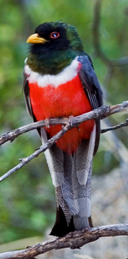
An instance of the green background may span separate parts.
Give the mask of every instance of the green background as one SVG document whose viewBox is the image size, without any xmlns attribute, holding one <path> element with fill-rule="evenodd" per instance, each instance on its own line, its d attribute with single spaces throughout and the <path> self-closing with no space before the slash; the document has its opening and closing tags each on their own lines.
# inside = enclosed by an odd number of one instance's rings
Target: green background
<svg viewBox="0 0 128 259">
<path fill-rule="evenodd" d="M 90 55 L 93 61 L 95 70 L 104 92 L 105 103 L 116 104 L 128 99 L 128 65 L 122 66 L 114 66 L 111 70 L 96 54 L 93 44 L 93 35 L 92 28 L 94 16 L 94 8 L 96 1 L 81 0 L 77 1 L 71 0 L 27 0 L 8 0 L 0 1 L 0 135 L 6 132 L 31 122 L 32 120 L 27 113 L 25 107 L 22 87 L 23 81 L 23 73 L 24 61 L 28 54 L 29 46 L 25 43 L 28 36 L 32 34 L 37 26 L 43 22 L 50 21 L 61 20 L 76 26 L 80 36 L 83 42 L 85 51 Z M 0 244 L 24 238 L 36 236 L 43 236 L 47 228 L 51 228 L 55 219 L 55 201 L 54 190 L 43 153 L 41 155 L 22 168 L 4 181 L 0 183 Z M 128 0 L 103 0 L 101 8 L 100 39 L 103 52 L 111 59 L 117 59 L 128 55 Z M 120 156 L 118 147 L 110 145 L 110 142 L 118 142 L 127 149 L 128 145 L 128 135 L 127 128 L 115 132 L 111 139 L 108 133 L 102 135 L 99 150 L 94 160 L 93 171 L 94 174 L 103 174 L 108 173 L 114 168 L 120 165 L 123 159 Z M 33 131 L 17 138 L 14 142 L 4 144 L 0 149 L 0 175 L 2 175 L 17 164 L 19 159 L 27 156 L 34 152 L 35 149 L 39 147 L 41 143 L 37 132 Z M 122 113 L 111 117 L 107 123 L 113 125 L 125 121 L 127 115 Z"/>
</svg>

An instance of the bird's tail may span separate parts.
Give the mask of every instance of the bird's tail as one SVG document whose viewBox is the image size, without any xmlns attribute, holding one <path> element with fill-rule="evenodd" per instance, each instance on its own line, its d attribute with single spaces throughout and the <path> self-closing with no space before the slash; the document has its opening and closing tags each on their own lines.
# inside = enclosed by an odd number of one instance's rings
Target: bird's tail
<svg viewBox="0 0 128 259">
<path fill-rule="evenodd" d="M 49 168 L 55 188 L 57 205 L 56 220 L 55 224 L 51 232 L 51 235 L 59 236 L 63 236 L 69 232 L 76 230 L 80 230 L 92 226 L 91 219 L 91 182 L 92 164 L 96 133 L 95 125 L 89 140 L 83 140 L 79 146 L 75 154 L 71 155 L 68 154 L 59 149 L 55 144 L 48 150 L 45 151 L 45 153 Z M 44 129 L 41 130 L 41 135 L 44 143 L 46 140 L 46 133 Z"/>
</svg>

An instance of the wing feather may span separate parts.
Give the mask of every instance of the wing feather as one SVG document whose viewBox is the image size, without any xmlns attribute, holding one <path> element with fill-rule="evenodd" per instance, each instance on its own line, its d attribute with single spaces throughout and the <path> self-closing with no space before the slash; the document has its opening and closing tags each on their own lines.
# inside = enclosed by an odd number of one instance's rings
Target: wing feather
<svg viewBox="0 0 128 259">
<path fill-rule="evenodd" d="M 87 94 L 91 104 L 92 108 L 94 109 L 99 107 L 102 106 L 103 102 L 103 96 L 101 88 L 98 80 L 96 75 L 91 61 L 89 57 L 87 56 L 80 56 L 79 55 L 78 60 L 81 64 L 82 65 L 80 70 L 79 71 L 79 76 L 83 85 L 83 87 L 86 93 Z"/>
<path fill-rule="evenodd" d="M 35 117 L 33 113 L 31 104 L 30 100 L 29 91 L 28 78 L 26 74 L 25 73 L 24 71 L 23 75 L 24 77 L 23 88 L 25 99 L 26 106 L 27 110 L 30 115 L 34 120 L 35 122 Z"/>
<path fill-rule="evenodd" d="M 83 86 L 85 92 L 88 97 L 88 98 L 93 109 L 95 109 L 103 105 L 103 96 L 101 88 L 98 80 L 96 75 L 90 58 L 86 55 L 84 56 L 80 56 L 79 55 L 78 60 L 81 64 L 81 68 L 79 71 L 79 76 Z M 98 148 L 100 136 L 100 121 L 98 120 L 96 120 L 96 137 L 94 153 L 95 154 Z"/>
</svg>

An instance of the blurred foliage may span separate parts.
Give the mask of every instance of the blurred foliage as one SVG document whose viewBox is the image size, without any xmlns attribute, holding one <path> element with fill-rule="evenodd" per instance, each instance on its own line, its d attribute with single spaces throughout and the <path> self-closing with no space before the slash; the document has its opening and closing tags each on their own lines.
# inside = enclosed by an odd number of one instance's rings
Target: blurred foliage
<svg viewBox="0 0 128 259">
<path fill-rule="evenodd" d="M 80 36 L 84 44 L 85 50 L 92 58 L 97 75 L 100 81 L 103 86 L 105 99 L 108 103 L 115 104 L 127 100 L 128 66 L 114 67 L 110 75 L 109 69 L 95 54 L 92 42 L 92 28 L 94 7 L 95 1 L 79 0 L 80 1 L 68 0 L 63 1 L 61 0 L 6 0 L 4 1 L 0 0 L 0 98 L 0 135 L 10 130 L 28 123 L 32 121 L 26 112 L 22 88 L 23 79 L 22 78 L 24 61 L 28 53 L 29 47 L 26 43 L 27 38 L 39 24 L 46 21 L 61 20 L 65 21 L 76 26 Z M 46 229 L 53 224 L 55 216 L 55 203 L 54 190 L 50 176 L 43 154 L 32 161 L 23 168 L 4 181 L 0 183 L 0 233 L 0 244 L 14 240 L 31 236 L 44 235 Z M 102 49 L 107 56 L 112 59 L 116 59 L 128 55 L 128 32 L 127 28 L 128 20 L 128 0 L 104 0 L 102 4 L 100 31 Z M 3 174 L 18 163 L 18 159 L 30 155 L 40 144 L 40 140 L 36 131 L 22 135 L 12 143 L 8 143 L 3 145 L 0 150 L 0 174 Z M 101 139 L 101 144 L 94 162 L 93 171 L 98 174 L 107 173 L 119 164 L 120 160 L 116 150 L 111 148 L 108 141 L 109 135 L 106 133 Z M 127 128 L 116 131 L 116 135 L 127 149 L 128 143 L 128 137 Z M 109 123 L 114 124 L 124 121 L 127 116 L 124 114 L 113 116 L 109 119 Z"/>
</svg>

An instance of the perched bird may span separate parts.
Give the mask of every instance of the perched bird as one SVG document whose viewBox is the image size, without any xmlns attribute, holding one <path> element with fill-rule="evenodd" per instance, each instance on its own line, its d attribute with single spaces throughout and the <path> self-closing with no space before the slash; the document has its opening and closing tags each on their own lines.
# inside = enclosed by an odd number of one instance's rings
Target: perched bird
<svg viewBox="0 0 128 259">
<path fill-rule="evenodd" d="M 38 26 L 35 31 L 27 40 L 28 43 L 31 43 L 28 57 L 26 60 L 24 71 L 24 93 L 28 110 L 34 121 L 38 121 L 53 118 L 76 116 L 90 111 L 102 105 L 102 92 L 91 61 L 90 57 L 84 52 L 83 45 L 79 37 L 75 27 L 60 21 L 58 22 L 52 22 L 44 23 Z M 55 188 L 57 209 L 56 210 L 56 221 L 50 235 L 62 236 L 71 231 L 83 229 L 92 226 L 91 219 L 91 182 L 92 164 L 93 156 L 96 152 L 99 144 L 100 128 L 100 124 L 99 120 L 89 120 L 82 123 L 77 127 L 70 130 L 55 143 L 52 147 L 45 151 L 46 158 Z M 62 129 L 61 125 L 57 125 L 38 129 L 43 144 Z"/>
</svg>

